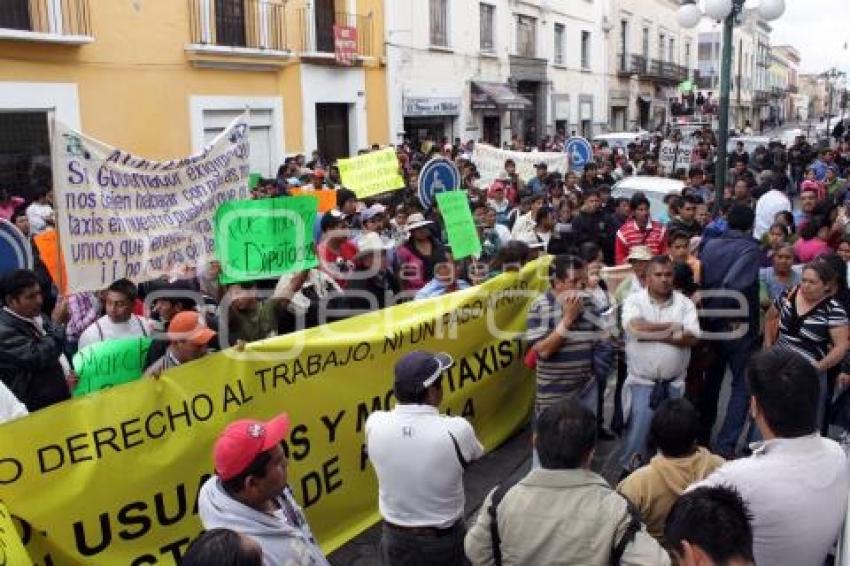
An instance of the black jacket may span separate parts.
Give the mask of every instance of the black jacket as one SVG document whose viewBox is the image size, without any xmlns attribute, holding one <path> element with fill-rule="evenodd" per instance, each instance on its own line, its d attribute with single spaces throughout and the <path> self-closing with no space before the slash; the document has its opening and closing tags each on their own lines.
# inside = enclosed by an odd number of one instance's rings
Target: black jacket
<svg viewBox="0 0 850 566">
<path fill-rule="evenodd" d="M 68 399 L 70 395 L 59 357 L 63 351 L 64 341 L 64 329 L 45 320 L 45 329 L 47 333 L 44 337 L 32 324 L 15 316 L 4 309 L 0 309 L 0 379 L 31 412 Z"/>
<path fill-rule="evenodd" d="M 605 263 L 609 265 L 614 265 L 614 243 L 617 230 L 613 218 L 609 215 L 600 210 L 592 214 L 582 211 L 573 219 L 573 228 L 575 236 L 576 244 L 580 246 L 586 242 L 592 242 L 597 244 L 602 250 L 604 255 Z"/>
</svg>

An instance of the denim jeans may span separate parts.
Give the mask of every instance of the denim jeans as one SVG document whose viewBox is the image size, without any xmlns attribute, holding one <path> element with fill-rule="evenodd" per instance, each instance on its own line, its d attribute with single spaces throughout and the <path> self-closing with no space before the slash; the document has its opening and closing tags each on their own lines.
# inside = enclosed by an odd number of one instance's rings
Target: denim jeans
<svg viewBox="0 0 850 566">
<path fill-rule="evenodd" d="M 652 385 L 630 383 L 625 386 L 630 389 L 631 399 L 631 407 L 626 426 L 626 436 L 621 459 L 621 465 L 625 470 L 632 471 L 648 462 L 650 456 L 647 443 L 652 419 L 655 411 L 650 408 L 650 397 L 653 389 Z M 674 399 L 681 398 L 684 394 L 684 381 L 671 383 L 669 387 L 669 398 Z"/>
<path fill-rule="evenodd" d="M 748 335 L 735 340 L 715 342 L 715 361 L 706 372 L 705 384 L 700 401 L 701 439 L 708 447 L 711 433 L 717 413 L 720 392 L 726 370 L 727 364 L 732 375 L 731 390 L 724 421 L 715 443 L 716 452 L 727 455 L 733 452 L 746 421 L 749 398 L 745 376 L 746 366 L 755 342 L 754 338 Z"/>
<path fill-rule="evenodd" d="M 588 385 L 588 389 L 581 393 L 576 399 L 585 407 L 595 414 L 597 407 L 597 393 L 599 386 L 598 382 L 594 379 L 592 384 Z M 531 470 L 540 468 L 539 457 L 536 448 L 532 447 L 532 459 Z M 536 430 L 536 415 L 533 415 L 532 420 L 532 431 Z"/>
</svg>

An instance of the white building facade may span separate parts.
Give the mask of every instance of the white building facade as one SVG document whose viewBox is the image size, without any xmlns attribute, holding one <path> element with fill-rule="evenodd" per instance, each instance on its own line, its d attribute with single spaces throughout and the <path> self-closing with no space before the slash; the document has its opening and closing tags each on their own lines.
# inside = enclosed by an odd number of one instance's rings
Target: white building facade
<svg viewBox="0 0 850 566">
<path fill-rule="evenodd" d="M 386 0 L 386 35 L 390 136 L 394 141 L 433 139 L 481 140 L 496 145 L 511 143 L 531 145 L 558 133 L 591 136 L 604 130 L 608 121 L 606 98 L 606 59 L 603 20 L 607 0 L 421 0 L 402 1 Z"/>
<path fill-rule="evenodd" d="M 608 97 L 609 115 L 609 128 L 613 131 L 627 131 L 662 128 L 670 119 L 670 101 L 679 95 L 678 86 L 684 81 L 692 78 L 696 63 L 696 31 L 683 28 L 678 24 L 677 15 L 679 4 L 678 0 L 611 0 L 606 23 L 610 29 L 607 42 L 607 63 L 610 76 Z"/>
<path fill-rule="evenodd" d="M 770 62 L 769 50 L 771 27 L 759 18 L 755 10 L 746 10 L 740 17 L 733 31 L 730 101 L 730 127 L 743 129 L 748 120 L 756 131 L 762 118 L 767 119 L 770 115 L 770 104 L 771 94 L 768 88 L 768 70 Z M 700 78 L 698 85 L 700 90 L 712 92 L 715 99 L 719 98 L 722 43 L 722 24 L 704 18 L 699 27 L 698 46 L 698 67 Z"/>
</svg>

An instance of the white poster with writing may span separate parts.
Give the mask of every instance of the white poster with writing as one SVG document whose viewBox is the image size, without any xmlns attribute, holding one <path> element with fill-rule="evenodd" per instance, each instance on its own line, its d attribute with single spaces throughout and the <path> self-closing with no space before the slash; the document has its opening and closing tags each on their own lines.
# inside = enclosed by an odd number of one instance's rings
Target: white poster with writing
<svg viewBox="0 0 850 566">
<path fill-rule="evenodd" d="M 547 164 L 548 172 L 560 172 L 563 176 L 569 169 L 569 161 L 567 153 L 555 152 L 524 152 L 503 150 L 486 144 L 476 143 L 472 155 L 472 161 L 476 166 L 480 175 L 480 187 L 486 187 L 496 179 L 505 168 L 504 164 L 507 159 L 513 159 L 516 164 L 517 174 L 521 180 L 528 181 L 536 175 L 535 164 L 543 162 Z"/>
<path fill-rule="evenodd" d="M 690 168 L 694 146 L 695 145 L 683 142 L 675 142 L 667 140 L 663 141 L 659 151 L 659 165 L 667 174 L 671 174 L 676 170 L 687 170 Z"/>
<path fill-rule="evenodd" d="M 56 121 L 53 141 L 54 203 L 62 252 L 66 266 L 69 293 L 103 289 L 117 279 L 126 278 L 136 283 L 164 276 L 177 276 L 214 259 L 213 221 L 216 209 L 222 202 L 248 197 L 249 157 L 249 138 L 246 115 L 236 119 L 218 136 L 198 154 L 184 158 L 162 161 L 146 159 L 95 140 Z"/>
</svg>

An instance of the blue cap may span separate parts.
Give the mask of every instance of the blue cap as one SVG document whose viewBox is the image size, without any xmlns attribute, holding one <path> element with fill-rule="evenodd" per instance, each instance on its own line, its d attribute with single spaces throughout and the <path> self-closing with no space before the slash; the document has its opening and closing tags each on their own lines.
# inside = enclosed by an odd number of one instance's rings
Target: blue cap
<svg viewBox="0 0 850 566">
<path fill-rule="evenodd" d="M 443 352 L 435 353 L 422 350 L 418 350 L 410 353 L 401 358 L 395 365 L 395 388 L 415 393 L 423 391 L 435 383 L 444 371 L 454 364 L 453 358 L 448 354 Z"/>
</svg>

